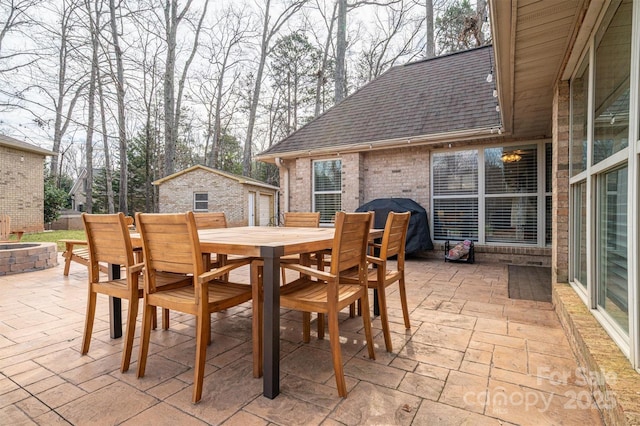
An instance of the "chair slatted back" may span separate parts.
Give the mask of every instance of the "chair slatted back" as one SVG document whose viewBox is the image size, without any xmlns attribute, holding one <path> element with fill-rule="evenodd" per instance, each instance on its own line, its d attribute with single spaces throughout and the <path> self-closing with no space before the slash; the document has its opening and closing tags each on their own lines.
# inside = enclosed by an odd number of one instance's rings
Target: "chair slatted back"
<svg viewBox="0 0 640 426">
<path fill-rule="evenodd" d="M 352 213 L 338 212 L 336 215 L 336 223 L 335 234 L 332 252 L 332 258 L 330 272 L 334 275 L 339 275 L 339 273 L 357 266 L 366 266 L 366 252 L 371 221 L 371 213 Z"/>
<path fill-rule="evenodd" d="M 114 214 L 93 214 L 83 213 L 82 218 L 87 238 L 89 253 L 89 267 L 92 278 L 92 282 L 98 282 L 99 263 L 118 264 L 125 267 L 128 267 L 134 264 L 133 251 L 128 229 L 123 212 L 121 212 Z"/>
<path fill-rule="evenodd" d="M 319 227 L 320 221 L 320 212 L 285 212 L 284 215 L 284 227 Z"/>
<path fill-rule="evenodd" d="M 187 274 L 199 275 L 203 273 L 202 256 L 193 212 L 174 214 L 144 213 L 136 213 L 136 224 L 142 240 L 143 252 L 147 268 L 151 271 L 158 271 Z"/>
<path fill-rule="evenodd" d="M 227 224 L 226 217 L 224 212 L 203 212 L 201 213 L 194 213 L 195 221 L 197 229 L 208 229 L 227 228 Z"/>
<path fill-rule="evenodd" d="M 386 259 L 395 255 L 404 258 L 405 246 L 407 231 L 411 213 L 409 212 L 400 213 L 394 212 L 390 212 L 387 218 L 380 251 L 380 258 Z"/>
</svg>

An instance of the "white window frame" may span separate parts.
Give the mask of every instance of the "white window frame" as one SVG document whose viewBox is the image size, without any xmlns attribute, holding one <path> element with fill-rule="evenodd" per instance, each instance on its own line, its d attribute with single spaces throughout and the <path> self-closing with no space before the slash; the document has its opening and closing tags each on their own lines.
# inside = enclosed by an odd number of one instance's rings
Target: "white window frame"
<svg viewBox="0 0 640 426">
<path fill-rule="evenodd" d="M 540 141 L 524 141 L 516 143 L 489 145 L 473 148 L 467 147 L 456 150 L 450 149 L 433 151 L 435 153 L 465 151 L 477 151 L 478 187 L 476 194 L 447 195 L 434 195 L 434 185 L 431 185 L 431 205 L 434 205 L 434 200 L 441 199 L 461 199 L 478 198 L 478 233 L 477 244 L 493 246 L 540 247 L 547 247 L 545 239 L 546 229 L 545 225 L 546 221 L 545 200 L 552 193 L 546 192 L 545 183 L 545 146 L 552 141 L 546 140 Z M 503 197 L 522 194 L 486 194 L 485 183 L 485 149 L 502 147 L 506 150 L 510 148 L 524 145 L 535 145 L 537 149 L 537 173 L 538 183 L 535 195 L 529 194 L 537 198 L 537 243 L 503 242 L 487 242 L 485 230 L 486 220 L 486 199 Z M 431 182 L 434 182 L 433 156 L 432 155 L 431 168 Z M 431 229 L 434 230 L 435 215 L 431 215 L 430 220 Z M 442 242 L 447 240 L 438 239 L 432 234 L 433 240 Z"/>
<path fill-rule="evenodd" d="M 193 211 L 196 212 L 206 212 L 208 211 L 209 201 L 208 192 L 194 192 L 193 195 Z M 201 208 L 203 207 L 198 208 L 198 203 L 206 203 L 206 208 Z M 205 195 L 206 196 L 206 200 L 200 200 L 196 199 L 201 195 Z"/>
<path fill-rule="evenodd" d="M 340 197 L 340 209 L 335 211 L 336 212 L 342 209 L 342 201 L 341 197 L 342 193 L 342 168 L 343 164 L 341 159 L 324 159 L 320 160 L 313 160 L 311 166 L 312 192 L 312 211 L 319 211 L 316 205 L 316 195 L 331 194 L 338 194 Z M 340 180 L 340 184 L 338 189 L 334 190 L 316 191 L 315 184 L 315 164 L 323 162 L 327 162 L 330 161 L 334 162 L 336 161 L 340 162 L 340 170 L 339 174 Z M 334 221 L 328 221 L 325 219 L 321 219 L 321 224 L 330 224 Z M 334 215 L 332 217 L 336 215 L 334 211 Z M 322 211 L 321 216 L 322 218 Z"/>
</svg>

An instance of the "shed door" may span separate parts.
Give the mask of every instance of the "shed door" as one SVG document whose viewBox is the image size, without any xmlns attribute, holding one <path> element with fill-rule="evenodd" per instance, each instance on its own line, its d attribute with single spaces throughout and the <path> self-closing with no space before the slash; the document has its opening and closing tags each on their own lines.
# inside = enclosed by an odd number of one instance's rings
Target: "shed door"
<svg viewBox="0 0 640 426">
<path fill-rule="evenodd" d="M 256 225 L 255 220 L 255 200 L 256 202 L 255 195 L 257 195 L 253 192 L 249 192 L 248 195 L 248 226 L 254 226 Z"/>
<path fill-rule="evenodd" d="M 271 211 L 272 213 L 272 196 L 267 194 L 260 194 L 260 198 L 259 211 L 260 209 L 259 218 L 259 224 L 262 226 L 267 226 L 271 224 L 270 221 L 272 216 Z"/>
</svg>

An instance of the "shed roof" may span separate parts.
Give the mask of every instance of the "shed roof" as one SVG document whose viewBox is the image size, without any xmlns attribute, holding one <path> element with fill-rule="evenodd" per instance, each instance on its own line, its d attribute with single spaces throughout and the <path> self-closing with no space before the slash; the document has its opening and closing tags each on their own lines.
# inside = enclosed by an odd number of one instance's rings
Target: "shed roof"
<svg viewBox="0 0 640 426">
<path fill-rule="evenodd" d="M 5 146 L 16 149 L 28 152 L 39 154 L 46 156 L 53 155 L 58 155 L 57 153 L 44 149 L 40 148 L 36 146 L 5 135 L 0 134 L 0 146 Z"/>
<path fill-rule="evenodd" d="M 252 185 L 274 190 L 279 190 L 279 188 L 277 187 L 255 179 L 226 172 L 201 165 L 195 165 L 188 168 L 164 177 L 153 182 L 154 185 L 159 185 L 175 178 L 196 170 L 201 170 L 234 180 L 241 184 L 245 184 Z"/>
<path fill-rule="evenodd" d="M 415 141 L 439 138 L 440 140 L 465 134 L 469 135 L 488 134 L 493 130 L 497 131 L 501 125 L 500 113 L 496 109 L 497 101 L 493 93 L 496 83 L 487 81 L 487 76 L 492 71 L 493 51 L 492 45 L 394 67 L 358 90 L 343 101 L 259 155 L 257 159 L 266 160 L 309 151 L 320 151 L 330 148 L 349 148 L 355 151 L 375 148 L 375 144 L 406 143 L 409 139 Z"/>
</svg>

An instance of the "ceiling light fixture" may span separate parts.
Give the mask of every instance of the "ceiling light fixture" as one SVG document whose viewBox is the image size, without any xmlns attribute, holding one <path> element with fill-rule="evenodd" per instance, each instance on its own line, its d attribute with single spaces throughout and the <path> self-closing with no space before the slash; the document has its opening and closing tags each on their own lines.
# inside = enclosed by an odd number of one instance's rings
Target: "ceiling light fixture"
<svg viewBox="0 0 640 426">
<path fill-rule="evenodd" d="M 502 154 L 501 159 L 504 163 L 511 163 L 520 161 L 523 157 L 519 154 L 514 152 L 506 152 Z"/>
</svg>

